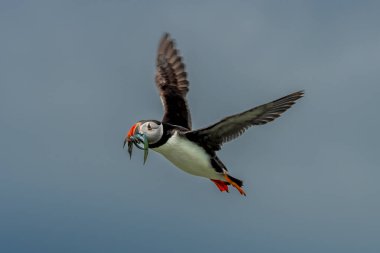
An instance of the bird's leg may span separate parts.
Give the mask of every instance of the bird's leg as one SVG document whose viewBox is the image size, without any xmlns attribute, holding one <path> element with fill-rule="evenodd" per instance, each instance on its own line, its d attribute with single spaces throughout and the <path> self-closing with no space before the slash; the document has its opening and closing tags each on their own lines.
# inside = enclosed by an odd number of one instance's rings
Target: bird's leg
<svg viewBox="0 0 380 253">
<path fill-rule="evenodd" d="M 240 194 L 246 196 L 246 194 L 243 189 L 229 178 L 228 174 L 225 173 L 224 176 L 225 180 L 238 190 Z"/>
</svg>

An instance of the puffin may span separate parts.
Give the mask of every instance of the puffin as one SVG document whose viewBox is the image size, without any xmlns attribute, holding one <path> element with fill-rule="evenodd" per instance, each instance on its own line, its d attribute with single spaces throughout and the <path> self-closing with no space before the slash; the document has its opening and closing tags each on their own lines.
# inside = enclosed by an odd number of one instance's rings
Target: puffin
<svg viewBox="0 0 380 253">
<path fill-rule="evenodd" d="M 221 149 L 223 144 L 240 136 L 251 126 L 262 125 L 272 121 L 277 118 L 305 94 L 303 90 L 295 92 L 268 103 L 258 106 L 237 114 L 226 117 L 207 127 L 193 130 L 190 112 L 186 96 L 189 90 L 189 83 L 183 60 L 174 42 L 169 33 L 164 33 L 159 43 L 157 52 L 155 81 L 163 107 L 164 112 L 162 120 L 140 120 L 130 128 L 125 137 L 123 148 L 128 142 L 128 152 L 131 159 L 134 146 L 144 151 L 144 165 L 150 149 L 161 154 L 174 165 L 178 168 L 192 175 L 206 178 L 212 181 L 221 192 L 229 192 L 229 186 L 236 188 L 241 195 L 246 195 L 243 186 L 243 181 L 232 176 L 216 153 Z"/>
</svg>

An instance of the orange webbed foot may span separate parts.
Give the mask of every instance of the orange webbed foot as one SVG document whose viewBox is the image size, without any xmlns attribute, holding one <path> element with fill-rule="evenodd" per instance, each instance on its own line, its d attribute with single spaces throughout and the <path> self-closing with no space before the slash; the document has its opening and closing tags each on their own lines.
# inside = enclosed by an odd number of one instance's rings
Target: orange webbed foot
<svg viewBox="0 0 380 253">
<path fill-rule="evenodd" d="M 229 184 L 230 184 L 238 190 L 240 194 L 246 196 L 246 194 L 244 190 L 237 184 L 229 178 L 228 174 L 224 174 L 224 177 Z"/>
<path fill-rule="evenodd" d="M 220 180 L 209 179 L 211 180 L 211 181 L 215 183 L 215 184 L 221 192 L 225 192 L 223 191 L 229 192 L 228 185 L 227 183 Z"/>
</svg>

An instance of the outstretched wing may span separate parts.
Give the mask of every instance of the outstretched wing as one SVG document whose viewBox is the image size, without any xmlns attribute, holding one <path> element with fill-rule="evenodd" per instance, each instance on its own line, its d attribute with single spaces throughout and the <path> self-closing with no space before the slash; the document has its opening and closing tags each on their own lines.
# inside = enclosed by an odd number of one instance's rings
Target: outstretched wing
<svg viewBox="0 0 380 253">
<path fill-rule="evenodd" d="M 156 75 L 155 79 L 157 87 L 159 91 L 164 110 L 163 122 L 184 127 L 190 130 L 191 128 L 191 118 L 186 99 L 186 95 L 189 89 L 189 83 L 187 79 L 187 74 L 185 71 L 185 67 L 172 39 L 168 33 L 165 33 L 161 39 L 159 44 L 157 58 Z"/>
<path fill-rule="evenodd" d="M 303 91 L 298 91 L 274 101 L 259 106 L 241 113 L 227 117 L 209 127 L 197 130 L 186 133 L 186 136 L 190 139 L 213 151 L 219 150 L 221 148 L 222 144 L 240 136 L 248 128 L 252 126 L 265 124 L 272 121 L 277 118 L 294 104 L 299 98 L 303 97 L 304 93 Z"/>
</svg>

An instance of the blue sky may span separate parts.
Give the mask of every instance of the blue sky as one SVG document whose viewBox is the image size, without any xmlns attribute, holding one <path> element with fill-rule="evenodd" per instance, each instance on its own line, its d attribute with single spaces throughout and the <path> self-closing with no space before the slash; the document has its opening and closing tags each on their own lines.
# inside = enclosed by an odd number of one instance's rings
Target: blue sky
<svg viewBox="0 0 380 253">
<path fill-rule="evenodd" d="M 379 3 L 375 1 L 197 1 L 190 2 L 158 1 L 1 1 L 0 6 L 0 175 L 0 252 L 317 252 L 380 252 L 380 218 L 379 183 L 380 147 L 378 105 L 380 92 L 379 79 L 380 60 Z M 192 112 L 193 128 L 204 127 L 226 116 L 278 98 L 296 90 L 305 89 L 307 95 L 282 117 L 267 125 L 252 128 L 238 139 L 225 145 L 219 155 L 234 176 L 244 180 L 247 197 L 241 197 L 238 192 L 222 193 L 208 180 L 190 176 L 176 169 L 160 155 L 151 152 L 146 165 L 142 166 L 142 153 L 136 151 L 131 161 L 122 146 L 123 137 L 131 125 L 142 119 L 162 119 L 162 109 L 153 80 L 156 47 L 163 32 L 170 32 L 175 39 L 186 63 L 191 88 L 188 98 Z"/>
</svg>

